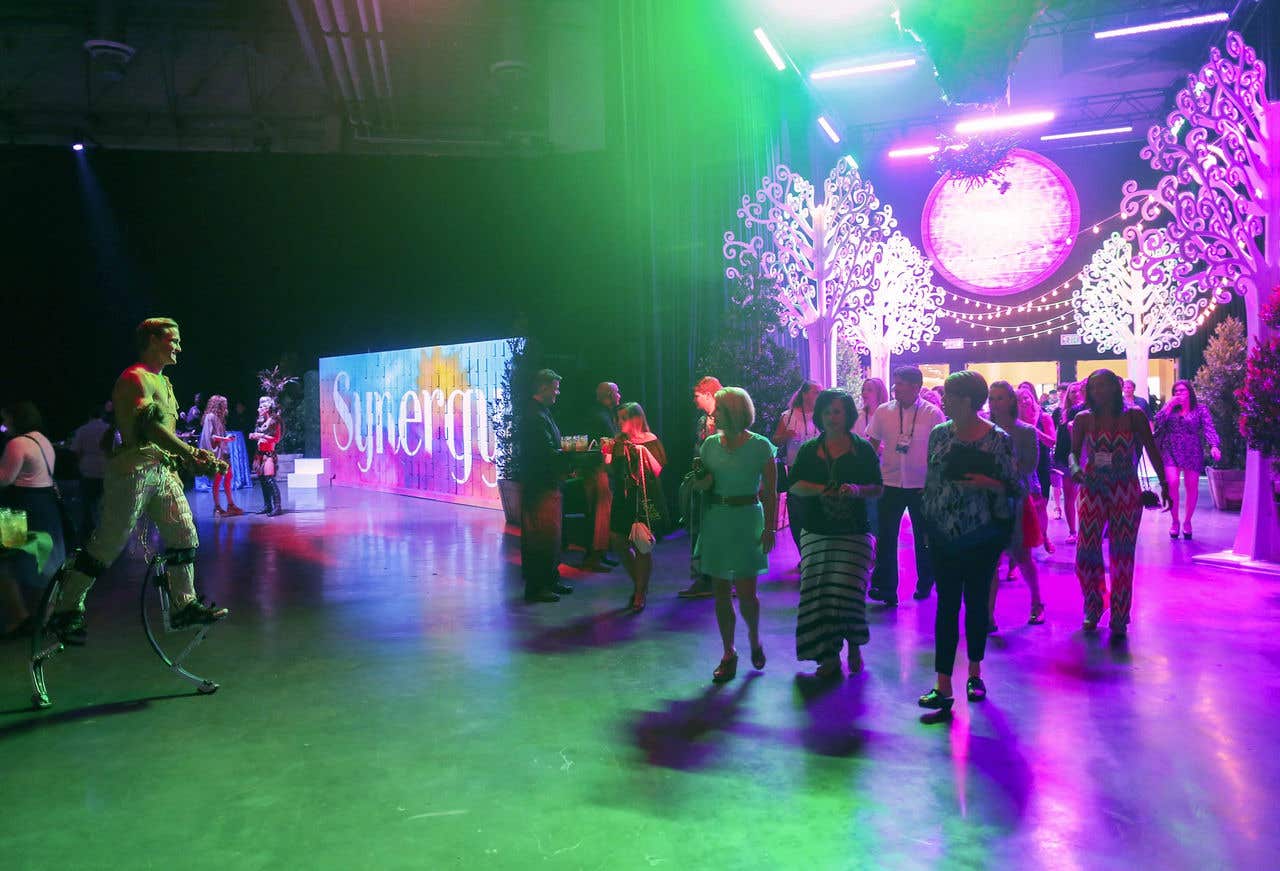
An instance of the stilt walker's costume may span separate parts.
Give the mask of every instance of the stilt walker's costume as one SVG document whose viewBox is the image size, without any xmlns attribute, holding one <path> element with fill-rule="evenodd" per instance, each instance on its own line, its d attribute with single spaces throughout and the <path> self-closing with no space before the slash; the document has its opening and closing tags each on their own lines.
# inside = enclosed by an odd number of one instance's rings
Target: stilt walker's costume
<svg viewBox="0 0 1280 871">
<path fill-rule="evenodd" d="M 1142 513 L 1141 492 L 1135 461 L 1139 447 L 1133 431 L 1100 432 L 1091 430 L 1085 433 L 1083 479 L 1079 489 L 1076 567 L 1084 598 L 1084 617 L 1095 625 L 1103 614 L 1106 589 L 1102 543 L 1104 531 L 1108 539 L 1111 564 L 1110 625 L 1113 630 L 1123 630 L 1129 622 L 1137 536 Z"/>
<path fill-rule="evenodd" d="M 257 443 L 257 451 L 253 466 L 258 475 L 264 501 L 264 507 L 260 513 L 275 516 L 281 514 L 283 509 L 279 488 L 276 479 L 278 467 L 276 448 L 283 436 L 283 427 L 276 402 L 268 397 L 262 397 L 259 402 L 259 412 L 256 426 L 249 438 Z"/>
<path fill-rule="evenodd" d="M 164 545 L 170 595 L 175 613 L 175 625 L 209 622 L 225 614 L 225 608 L 216 614 L 201 604 L 194 589 L 194 557 L 199 541 L 179 472 L 188 463 L 203 475 L 225 471 L 226 466 L 208 451 L 196 451 L 189 457 L 179 457 L 149 440 L 148 433 L 157 420 L 177 418 L 178 410 L 170 380 L 162 375 L 166 389 L 162 396 L 139 411 L 133 433 L 108 462 L 105 476 L 101 522 L 87 544 L 70 558 L 64 569 L 63 589 L 53 616 L 59 630 L 73 638 L 84 633 L 84 599 L 95 581 L 120 554 L 144 512 L 156 525 Z"/>
</svg>

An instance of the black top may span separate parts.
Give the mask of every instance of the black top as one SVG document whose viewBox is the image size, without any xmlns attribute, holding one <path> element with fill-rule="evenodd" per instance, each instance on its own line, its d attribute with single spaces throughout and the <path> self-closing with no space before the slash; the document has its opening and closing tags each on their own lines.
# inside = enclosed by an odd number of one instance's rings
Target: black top
<svg viewBox="0 0 1280 871">
<path fill-rule="evenodd" d="M 618 436 L 620 431 L 619 425 L 617 421 L 617 409 L 609 409 L 597 402 L 592 407 L 587 416 L 586 434 L 593 439 L 599 439 Z"/>
<path fill-rule="evenodd" d="M 523 488 L 531 492 L 550 490 L 558 487 L 567 469 L 567 461 L 560 447 L 561 434 L 548 408 L 538 401 L 529 399 L 520 421 L 519 445 L 519 479 Z"/>
<path fill-rule="evenodd" d="M 881 485 L 882 481 L 879 461 L 874 449 L 868 441 L 856 435 L 852 435 L 852 450 L 828 462 L 822 438 L 807 441 L 799 450 L 789 475 L 792 482 L 801 481 L 826 485 L 854 484 L 859 485 Z M 793 511 L 790 522 L 797 523 L 794 508 L 802 504 L 800 523 L 801 528 L 821 535 L 843 535 L 870 533 L 865 499 L 844 497 L 840 501 L 848 503 L 849 511 L 844 519 L 833 517 L 827 505 L 828 496 L 802 498 L 789 502 L 789 510 Z"/>
</svg>

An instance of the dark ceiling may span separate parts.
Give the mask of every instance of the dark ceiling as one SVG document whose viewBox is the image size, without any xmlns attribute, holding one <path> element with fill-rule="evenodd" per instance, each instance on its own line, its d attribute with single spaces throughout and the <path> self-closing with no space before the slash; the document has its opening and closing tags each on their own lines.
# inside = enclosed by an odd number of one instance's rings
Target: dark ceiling
<svg viewBox="0 0 1280 871">
<path fill-rule="evenodd" d="M 112 148 L 300 152 L 396 152 L 479 155 L 542 154 L 600 150 L 605 146 L 610 81 L 620 4 L 640 5 L 648 0 L 41 0 L 0 3 L 0 140 L 12 144 L 65 144 L 80 137 Z M 1263 0 L 1050 0 L 1026 30 L 1027 38 L 1011 69 L 1009 99 L 1014 108 L 1050 108 L 1058 112 L 1054 131 L 1132 124 L 1135 140 L 1172 105 L 1172 95 L 1229 25 L 1240 30 Z M 928 2 L 867 0 L 651 0 L 658 3 L 723 3 L 725 30 L 705 37 L 728 52 L 742 50 L 742 35 L 762 25 L 788 59 L 792 83 L 859 153 L 932 138 L 969 110 L 946 103 L 924 48 L 900 30 L 893 12 L 899 7 L 930 9 Z M 1233 17 L 1228 23 L 1100 42 L 1092 37 L 1095 29 L 1223 10 Z M 915 67 L 868 76 L 813 82 L 809 74 L 836 65 L 896 58 L 917 58 Z M 936 0 L 983 10 L 1021 1 Z M 775 74 L 761 52 L 761 75 Z"/>
</svg>

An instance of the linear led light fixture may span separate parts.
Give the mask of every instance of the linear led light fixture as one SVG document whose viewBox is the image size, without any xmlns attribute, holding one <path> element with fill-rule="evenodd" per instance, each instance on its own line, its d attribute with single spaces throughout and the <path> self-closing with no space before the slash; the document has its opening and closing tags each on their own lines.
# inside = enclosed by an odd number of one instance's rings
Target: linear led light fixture
<svg viewBox="0 0 1280 871">
<path fill-rule="evenodd" d="M 1094 39 L 1106 39 L 1195 26 L 1228 21 L 1230 17 L 1225 11 L 1215 13 L 1120 28 L 1095 32 Z"/>
<path fill-rule="evenodd" d="M 1053 121 L 1055 117 L 1055 113 L 1051 111 L 1034 111 L 1029 112 L 1007 115 L 976 118 L 958 122 L 955 127 L 955 132 L 961 134 L 995 131 L 1047 123 Z"/>
<path fill-rule="evenodd" d="M 916 59 L 905 59 L 859 66 L 838 68 L 812 73 L 809 78 L 814 81 L 818 81 L 911 67 L 916 64 Z"/>
<path fill-rule="evenodd" d="M 1133 126 L 1121 126 L 1110 128 L 1044 135 L 1040 136 L 1040 141 L 1051 141 L 1126 133 L 1132 132 Z"/>
<path fill-rule="evenodd" d="M 838 144 L 841 140 L 839 136 L 832 126 L 824 116 L 819 116 L 818 123 L 823 130 L 833 143 Z"/>
<path fill-rule="evenodd" d="M 778 71 L 782 71 L 786 69 L 786 64 L 779 53 L 773 45 L 763 28 L 757 27 L 754 31 L 755 36 Z"/>
<path fill-rule="evenodd" d="M 896 159 L 929 156 L 934 154 L 941 150 L 940 146 L 934 145 L 924 145 L 892 149 L 887 153 L 887 157 Z M 964 144 L 953 144 L 946 147 L 949 151 L 964 150 L 967 146 Z"/>
</svg>

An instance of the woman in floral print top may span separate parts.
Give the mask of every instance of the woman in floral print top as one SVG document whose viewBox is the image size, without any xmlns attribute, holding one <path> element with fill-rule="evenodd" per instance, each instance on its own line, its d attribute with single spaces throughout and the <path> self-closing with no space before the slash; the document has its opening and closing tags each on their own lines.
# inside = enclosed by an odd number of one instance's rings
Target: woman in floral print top
<svg viewBox="0 0 1280 871">
<path fill-rule="evenodd" d="M 922 501 L 931 550 L 935 555 L 937 606 L 935 648 L 936 686 L 918 700 L 921 706 L 936 712 L 925 717 L 930 722 L 948 718 L 953 703 L 952 674 L 959 637 L 959 612 L 962 599 L 965 604 L 966 643 L 969 663 L 967 694 L 970 701 L 982 701 L 987 696 L 981 673 L 989 625 L 988 602 L 994 570 L 1012 534 L 1013 508 L 1023 493 L 1016 471 L 1011 436 L 977 414 L 989 397 L 985 378 L 967 369 L 950 375 L 944 385 L 943 404 L 949 420 L 933 428 L 928 441 L 928 464 Z"/>
</svg>

